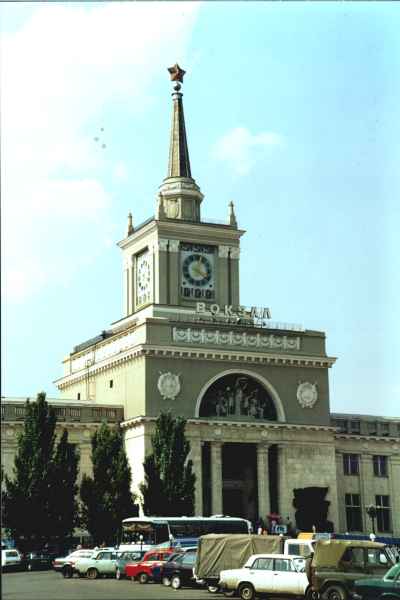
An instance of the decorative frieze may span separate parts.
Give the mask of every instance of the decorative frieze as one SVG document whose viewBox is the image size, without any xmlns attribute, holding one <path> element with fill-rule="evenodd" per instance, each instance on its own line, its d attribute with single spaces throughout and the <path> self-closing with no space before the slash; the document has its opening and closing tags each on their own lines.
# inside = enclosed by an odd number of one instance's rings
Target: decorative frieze
<svg viewBox="0 0 400 600">
<path fill-rule="evenodd" d="M 179 244 L 180 244 L 179 240 L 173 239 L 167 239 L 162 238 L 158 239 L 158 247 L 159 251 L 165 251 L 169 250 L 169 252 L 178 252 L 179 250 Z"/>
<path fill-rule="evenodd" d="M 228 258 L 229 255 L 231 259 L 239 259 L 240 249 L 237 247 L 233 247 L 222 245 L 221 244 L 218 248 L 218 254 L 220 258 Z"/>
<path fill-rule="evenodd" d="M 273 334 L 268 335 L 256 334 L 250 334 L 246 332 L 242 332 L 238 333 L 233 331 L 226 332 L 218 330 L 214 330 L 183 328 L 173 327 L 173 341 L 197 344 L 208 344 L 213 345 L 236 346 L 276 350 L 276 349 L 289 350 L 300 350 L 300 337 L 290 337 L 285 335 L 281 336 Z"/>
</svg>

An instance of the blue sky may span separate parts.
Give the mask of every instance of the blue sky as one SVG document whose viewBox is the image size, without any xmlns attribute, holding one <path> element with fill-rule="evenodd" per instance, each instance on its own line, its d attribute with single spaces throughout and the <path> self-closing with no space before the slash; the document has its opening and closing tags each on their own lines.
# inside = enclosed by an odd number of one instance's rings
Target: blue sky
<svg viewBox="0 0 400 600">
<path fill-rule="evenodd" d="M 240 226 L 248 232 L 242 239 L 241 270 L 241 303 L 271 307 L 273 320 L 294 323 L 327 332 L 327 354 L 339 357 L 330 374 L 331 409 L 336 411 L 399 416 L 400 326 L 398 303 L 400 287 L 399 231 L 400 147 L 400 16 L 397 3 L 359 2 L 260 2 L 150 3 L 33 4 L 4 3 L 0 6 L 2 30 L 2 255 L 3 259 L 2 396 L 31 396 L 44 389 L 50 397 L 58 396 L 53 381 L 62 375 L 61 361 L 75 345 L 100 332 L 122 316 L 122 269 L 120 252 L 115 243 L 124 237 L 127 213 L 131 210 L 136 224 L 155 213 L 155 195 L 167 169 L 171 101 L 167 67 L 178 61 L 187 72 L 183 92 L 192 172 L 204 195 L 202 218 L 226 219 L 228 202 L 233 199 Z"/>
</svg>

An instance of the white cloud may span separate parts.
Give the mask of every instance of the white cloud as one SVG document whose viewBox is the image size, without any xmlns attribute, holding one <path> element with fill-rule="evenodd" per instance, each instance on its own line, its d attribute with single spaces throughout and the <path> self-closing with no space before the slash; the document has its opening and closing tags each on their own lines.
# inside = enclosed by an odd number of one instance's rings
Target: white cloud
<svg viewBox="0 0 400 600">
<path fill-rule="evenodd" d="M 88 261 L 93 260 L 112 237 L 111 198 L 104 188 L 99 175 L 106 159 L 104 153 L 99 152 L 89 131 L 99 122 L 104 111 L 115 102 L 123 102 L 133 110 L 141 111 L 145 106 L 150 82 L 165 66 L 183 58 L 199 7 L 197 3 L 153 3 L 114 3 L 82 6 L 42 4 L 17 32 L 3 34 L 1 79 L 2 99 L 2 176 L 4 289 L 10 299 L 23 301 L 43 285 L 65 283 Z M 115 166 L 114 177 L 122 179 L 128 175 L 122 162 Z"/>
<path fill-rule="evenodd" d="M 214 146 L 213 151 L 214 157 L 222 161 L 226 161 L 238 175 L 245 175 L 249 173 L 256 162 L 260 155 L 260 150 L 270 146 L 283 145 L 283 137 L 273 132 L 261 132 L 257 134 L 251 134 L 247 128 L 241 127 L 237 127 L 228 132 L 218 140 Z"/>
</svg>

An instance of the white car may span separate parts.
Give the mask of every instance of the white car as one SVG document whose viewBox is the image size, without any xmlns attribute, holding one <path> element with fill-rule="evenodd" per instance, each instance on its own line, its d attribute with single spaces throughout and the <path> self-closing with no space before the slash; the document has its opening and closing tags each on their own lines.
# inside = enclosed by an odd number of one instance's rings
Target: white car
<svg viewBox="0 0 400 600">
<path fill-rule="evenodd" d="M 57 571 L 61 571 L 65 565 L 74 565 L 75 561 L 79 558 L 89 558 L 96 552 L 92 549 L 82 549 L 74 551 L 65 557 L 60 557 L 55 559 L 52 564 L 53 568 Z"/>
<path fill-rule="evenodd" d="M 7 570 L 5 569 L 16 567 L 20 567 L 22 563 L 22 558 L 19 552 L 15 549 L 1 549 L 1 566 L 2 570 Z"/>
<path fill-rule="evenodd" d="M 225 592 L 237 593 L 242 600 L 253 600 L 257 594 L 268 594 L 268 596 L 288 596 L 304 598 L 309 582 L 305 570 L 305 558 L 300 556 L 289 556 L 282 554 L 257 554 L 250 557 L 242 569 L 221 570 L 219 585 L 220 589 Z"/>
</svg>

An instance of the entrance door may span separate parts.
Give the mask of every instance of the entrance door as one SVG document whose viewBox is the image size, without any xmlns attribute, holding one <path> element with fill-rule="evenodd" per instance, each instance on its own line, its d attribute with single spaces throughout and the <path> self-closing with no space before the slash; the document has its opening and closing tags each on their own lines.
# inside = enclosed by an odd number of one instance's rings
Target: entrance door
<svg viewBox="0 0 400 600">
<path fill-rule="evenodd" d="M 223 490 L 223 513 L 232 516 L 239 516 L 254 521 L 258 518 L 258 498 L 257 467 L 256 444 L 232 443 L 224 443 L 222 449 L 222 468 Z"/>
</svg>

